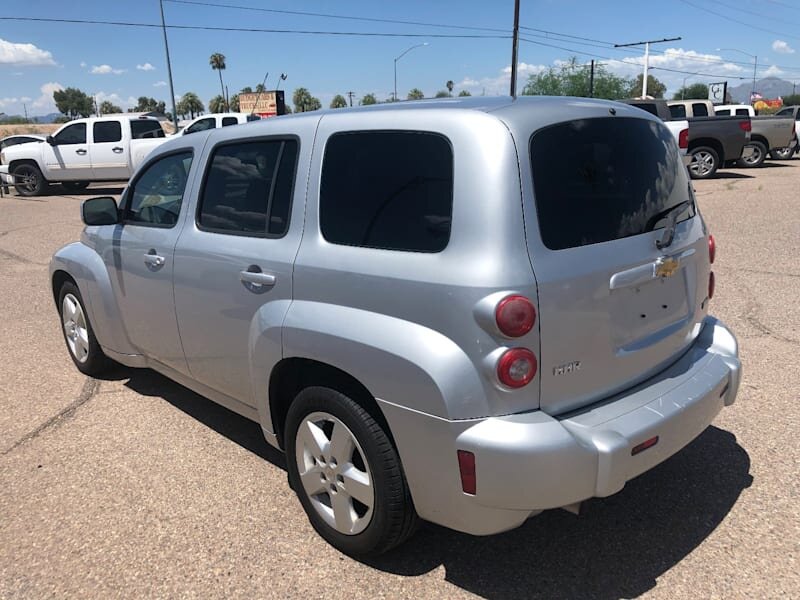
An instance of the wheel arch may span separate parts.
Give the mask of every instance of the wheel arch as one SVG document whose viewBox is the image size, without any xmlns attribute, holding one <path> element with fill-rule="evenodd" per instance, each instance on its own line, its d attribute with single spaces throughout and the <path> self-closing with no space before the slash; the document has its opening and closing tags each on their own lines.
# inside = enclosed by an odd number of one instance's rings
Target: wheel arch
<svg viewBox="0 0 800 600">
<path fill-rule="evenodd" d="M 724 164 L 725 160 L 726 160 L 722 144 L 717 140 L 713 138 L 698 138 L 700 139 L 695 139 L 690 142 L 688 150 L 691 153 L 698 148 L 703 146 L 711 148 L 717 153 L 720 165 Z"/>
</svg>

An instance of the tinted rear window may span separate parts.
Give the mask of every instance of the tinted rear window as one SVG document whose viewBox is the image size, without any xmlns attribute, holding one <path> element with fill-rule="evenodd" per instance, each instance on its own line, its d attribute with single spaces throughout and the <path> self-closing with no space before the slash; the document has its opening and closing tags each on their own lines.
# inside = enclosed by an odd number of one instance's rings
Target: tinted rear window
<svg viewBox="0 0 800 600">
<path fill-rule="evenodd" d="M 673 136 L 663 125 L 650 120 L 618 117 L 576 120 L 555 125 L 536 132 L 531 138 L 530 149 L 536 206 L 542 240 L 549 249 L 557 250 L 604 242 L 640 234 L 663 225 L 663 219 L 654 221 L 659 213 L 690 198 L 688 179 Z M 679 220 L 693 216 L 695 209 L 689 208 Z"/>
<path fill-rule="evenodd" d="M 97 121 L 93 127 L 93 137 L 95 143 L 106 143 L 117 142 L 122 139 L 122 133 L 121 124 L 117 121 Z"/>
<path fill-rule="evenodd" d="M 453 154 L 449 142 L 438 134 L 418 132 L 376 131 L 338 134 L 331 137 L 326 146 L 320 197 L 320 222 L 323 235 L 327 241 L 337 244 L 419 252 L 438 252 L 444 249 L 449 241 L 453 190 Z"/>
<path fill-rule="evenodd" d="M 708 110 L 706 104 L 696 103 L 692 103 L 692 112 L 694 117 L 708 116 Z"/>
<path fill-rule="evenodd" d="M 142 119 L 140 120 L 131 120 L 131 130 L 133 139 L 160 138 L 165 137 L 165 133 L 160 124 L 157 120 Z"/>
<path fill-rule="evenodd" d="M 671 115 L 673 119 L 686 119 L 686 107 L 683 105 L 670 105 L 669 108 Z"/>
</svg>

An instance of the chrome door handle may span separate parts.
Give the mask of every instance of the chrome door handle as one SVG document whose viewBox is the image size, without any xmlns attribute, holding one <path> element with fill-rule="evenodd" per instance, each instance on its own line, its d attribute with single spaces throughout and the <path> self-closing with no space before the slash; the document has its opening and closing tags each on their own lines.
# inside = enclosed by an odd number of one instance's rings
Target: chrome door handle
<svg viewBox="0 0 800 600">
<path fill-rule="evenodd" d="M 243 283 L 261 287 L 262 286 L 271 286 L 275 285 L 276 279 L 274 275 L 257 271 L 251 271 L 245 270 L 240 272 L 240 278 Z"/>
<path fill-rule="evenodd" d="M 155 267 L 159 267 L 163 266 L 165 262 L 165 257 L 161 256 L 154 253 L 145 253 L 144 256 L 144 261 L 147 265 Z"/>
<path fill-rule="evenodd" d="M 121 153 L 125 150 L 121 147 L 115 147 L 111 150 L 115 153 Z"/>
<path fill-rule="evenodd" d="M 79 149 L 75 152 L 79 155 L 85 155 L 87 152 L 87 150 L 83 149 Z"/>
</svg>

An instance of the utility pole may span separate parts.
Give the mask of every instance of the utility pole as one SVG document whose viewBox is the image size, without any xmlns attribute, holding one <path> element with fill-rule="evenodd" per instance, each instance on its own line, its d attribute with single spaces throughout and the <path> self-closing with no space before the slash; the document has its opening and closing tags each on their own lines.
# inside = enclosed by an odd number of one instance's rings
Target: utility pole
<svg viewBox="0 0 800 600">
<path fill-rule="evenodd" d="M 594 86 L 595 61 L 596 60 L 591 60 L 590 72 L 589 95 L 590 98 L 593 98 Z"/>
<path fill-rule="evenodd" d="M 667 38 L 655 40 L 639 41 L 641 42 L 622 44 L 615 44 L 614 48 L 638 46 L 645 45 L 645 52 L 643 76 L 642 89 L 642 98 L 647 97 L 648 70 L 649 66 L 649 50 L 650 44 L 657 43 L 661 43 L 681 40 L 681 37 L 676 37 L 674 38 Z"/>
<path fill-rule="evenodd" d="M 352 91 L 346 92 L 349 99 L 349 106 L 351 107 L 353 106 L 353 102 L 354 92 Z"/>
<path fill-rule="evenodd" d="M 25 121 L 27 124 L 29 120 L 28 118 L 27 107 L 25 103 L 23 103 L 24 113 L 25 117 Z"/>
<path fill-rule="evenodd" d="M 166 28 L 163 5 L 163 0 L 159 0 L 163 34 L 165 49 L 171 100 L 172 106 L 173 122 L 177 133 L 178 130 L 178 117 L 176 107 L 175 97 L 171 67 Z"/>
<path fill-rule="evenodd" d="M 519 0 L 515 0 L 514 19 L 512 42 L 511 76 L 510 85 L 510 94 L 512 98 L 516 98 L 517 69 L 518 53 L 519 31 L 519 20 L 520 2 Z"/>
</svg>

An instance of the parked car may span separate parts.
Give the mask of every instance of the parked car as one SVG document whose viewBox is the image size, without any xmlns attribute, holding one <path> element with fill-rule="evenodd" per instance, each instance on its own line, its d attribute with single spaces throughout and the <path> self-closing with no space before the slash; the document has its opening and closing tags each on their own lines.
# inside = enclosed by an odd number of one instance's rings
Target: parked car
<svg viewBox="0 0 800 600">
<path fill-rule="evenodd" d="M 40 142 L 45 140 L 45 137 L 37 134 L 24 134 L 22 135 L 13 135 L 0 139 L 0 165 L 2 165 L 2 150 L 8 147 L 20 144 L 34 142 Z M 8 191 L 7 186 L 11 183 L 8 175 L 0 173 L 0 184 L 6 193 Z"/>
<path fill-rule="evenodd" d="M 246 113 L 227 112 L 229 113 L 219 113 L 204 115 L 198 117 L 191 121 L 176 134 L 183 135 L 234 125 L 260 120 L 258 115 Z"/>
<path fill-rule="evenodd" d="M 763 163 L 769 153 L 778 149 L 793 146 L 795 142 L 794 125 L 792 119 L 772 116 L 756 116 L 754 109 L 746 105 L 724 105 L 717 107 L 709 100 L 692 100 L 690 101 L 674 101 L 669 103 L 671 107 L 679 112 L 686 110 L 687 117 L 709 115 L 731 117 L 749 118 L 751 123 L 751 130 L 750 139 L 747 146 L 752 151 L 738 160 L 739 167 L 758 167 Z"/>
<path fill-rule="evenodd" d="M 269 443 L 285 451 L 290 482 L 314 527 L 327 541 L 348 554 L 385 552 L 411 535 L 419 518 L 478 536 L 509 530 L 546 508 L 576 509 L 585 498 L 611 495 L 691 442 L 737 394 L 741 372 L 734 334 L 708 313 L 714 292 L 714 241 L 704 222 L 673 137 L 658 119 L 636 108 L 600 100 L 524 97 L 459 99 L 446 103 L 414 102 L 306 113 L 174 138 L 157 148 L 135 175 L 117 204 L 109 197 L 84 201 L 82 239 L 57 251 L 50 264 L 50 279 L 70 357 L 83 374 L 98 374 L 113 360 L 128 366 L 149 367 L 259 423 Z"/>
<path fill-rule="evenodd" d="M 80 119 L 67 123 L 52 135 L 46 137 L 46 143 L 34 142 L 21 144 L 4 149 L 0 154 L 0 174 L 5 176 L 12 175 L 17 193 L 23 196 L 35 196 L 43 193 L 49 183 L 60 183 L 69 190 L 80 190 L 97 181 L 123 181 L 128 179 L 147 154 L 154 148 L 165 141 L 165 135 L 158 120 L 150 117 L 135 117 L 116 116 Z"/>
<path fill-rule="evenodd" d="M 794 153 L 800 151 L 800 106 L 789 106 L 781 109 L 774 115 L 777 117 L 790 117 L 794 119 L 795 123 L 795 141 L 797 142 L 793 148 L 789 147 L 776 149 L 771 152 L 772 158 L 779 159 L 790 159 Z"/>
<path fill-rule="evenodd" d="M 639 108 L 656 116 L 663 121 L 665 125 L 673 135 L 677 143 L 685 165 L 689 165 L 692 161 L 692 156 L 688 154 L 689 124 L 687 120 L 673 120 L 668 107 L 665 101 L 660 99 L 624 99 L 618 101 Z"/>
</svg>

